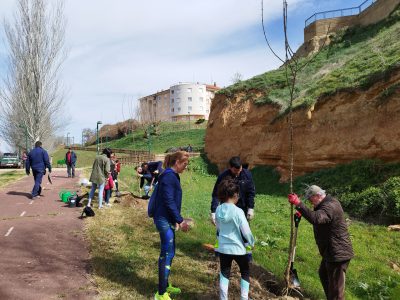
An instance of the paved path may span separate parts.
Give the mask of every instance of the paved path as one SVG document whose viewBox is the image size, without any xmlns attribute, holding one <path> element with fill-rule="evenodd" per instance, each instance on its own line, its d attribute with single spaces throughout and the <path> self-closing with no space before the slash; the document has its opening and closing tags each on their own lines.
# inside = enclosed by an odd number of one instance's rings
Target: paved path
<svg viewBox="0 0 400 300">
<path fill-rule="evenodd" d="M 58 194 L 62 189 L 75 190 L 77 186 L 78 178 L 72 179 L 65 177 L 65 171 L 53 171 L 53 186 L 47 182 L 47 175 L 42 184 L 44 197 L 37 200 L 30 200 L 30 194 L 33 184 L 33 176 L 26 177 L 0 190 L 0 299 L 24 300 L 49 299 L 94 299 L 96 295 L 95 289 L 90 278 L 89 255 L 87 247 L 83 237 L 83 220 L 79 219 L 82 208 L 70 208 L 60 201 Z"/>
</svg>

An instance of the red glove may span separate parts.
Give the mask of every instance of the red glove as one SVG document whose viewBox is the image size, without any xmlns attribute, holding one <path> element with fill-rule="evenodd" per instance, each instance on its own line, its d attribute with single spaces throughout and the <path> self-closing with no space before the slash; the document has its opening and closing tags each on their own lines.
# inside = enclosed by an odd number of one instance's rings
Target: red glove
<svg viewBox="0 0 400 300">
<path fill-rule="evenodd" d="M 300 203 L 301 202 L 298 196 L 294 193 L 293 194 L 289 194 L 288 197 L 288 201 L 292 204 L 296 206 L 298 206 Z"/>
<path fill-rule="evenodd" d="M 302 215 L 300 211 L 296 211 L 295 214 L 297 218 L 301 218 L 302 216 Z"/>
</svg>

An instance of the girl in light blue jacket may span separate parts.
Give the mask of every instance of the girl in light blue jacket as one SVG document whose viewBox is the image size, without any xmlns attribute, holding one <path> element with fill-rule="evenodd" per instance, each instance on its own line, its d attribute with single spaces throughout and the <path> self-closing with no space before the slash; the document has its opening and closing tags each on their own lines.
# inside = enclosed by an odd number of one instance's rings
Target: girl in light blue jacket
<svg viewBox="0 0 400 300">
<path fill-rule="evenodd" d="M 218 187 L 218 198 L 221 204 L 216 210 L 216 223 L 219 234 L 218 239 L 218 250 L 220 261 L 220 300 L 228 300 L 228 290 L 231 266 L 233 259 L 239 265 L 241 276 L 241 300 L 247 300 L 249 292 L 249 258 L 246 252 L 245 240 L 250 247 L 254 247 L 254 238 L 252 234 L 247 220 L 242 209 L 239 208 L 235 205 L 238 200 L 239 188 L 233 179 L 221 181 Z"/>
</svg>

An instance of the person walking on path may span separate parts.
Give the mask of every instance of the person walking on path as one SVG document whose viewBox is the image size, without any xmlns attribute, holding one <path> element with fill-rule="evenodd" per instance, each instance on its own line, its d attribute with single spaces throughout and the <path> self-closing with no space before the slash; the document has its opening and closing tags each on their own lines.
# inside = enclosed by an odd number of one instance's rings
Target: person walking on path
<svg viewBox="0 0 400 300">
<path fill-rule="evenodd" d="M 22 160 L 23 168 L 27 168 L 26 167 L 27 154 L 25 150 L 22 155 L 22 159 L 21 157 Z"/>
<path fill-rule="evenodd" d="M 241 286 L 241 300 L 247 300 L 249 295 L 250 281 L 249 257 L 247 254 L 247 247 L 253 248 L 255 241 L 250 229 L 249 225 L 243 210 L 236 206 L 239 198 L 239 187 L 233 179 L 224 180 L 218 185 L 217 194 L 221 204 L 216 210 L 216 225 L 219 233 L 218 237 L 220 266 L 220 280 L 219 284 L 220 300 L 227 300 L 230 274 L 233 259 L 238 264 L 241 275 L 240 288 Z"/>
<path fill-rule="evenodd" d="M 177 287 L 173 287 L 168 281 L 172 263 L 175 253 L 175 231 L 181 229 L 185 231 L 189 230 L 189 226 L 181 215 L 182 192 L 179 175 L 185 170 L 188 164 L 189 154 L 183 151 L 179 151 L 169 154 L 165 157 L 164 164 L 165 171 L 160 174 L 155 202 L 155 209 L 153 217 L 155 225 L 160 235 L 161 247 L 158 263 L 159 282 L 158 286 L 158 290 L 154 297 L 155 300 L 170 300 L 170 294 L 178 294 L 182 291 Z"/>
<path fill-rule="evenodd" d="M 296 207 L 296 210 L 300 211 L 304 218 L 312 224 L 313 226 L 315 240 L 322 258 L 319 269 L 319 276 L 326 296 L 328 300 L 341 300 L 345 299 L 345 279 L 346 271 L 350 261 L 354 255 L 342 207 L 339 201 L 330 195 L 326 195 L 325 191 L 316 185 L 312 185 L 305 190 L 305 197 L 312 203 L 314 210 L 309 209 L 299 198 L 296 194 L 288 194 L 288 201 Z"/>
<path fill-rule="evenodd" d="M 31 168 L 34 178 L 34 186 L 32 190 L 32 199 L 40 198 L 42 187 L 41 188 L 42 179 L 46 172 L 46 167 L 51 174 L 51 166 L 48 155 L 47 151 L 42 148 L 42 142 L 38 141 L 35 144 L 35 148 L 30 151 L 27 157 L 25 169 L 26 169 L 26 174 L 30 176 L 30 170 Z"/>
<path fill-rule="evenodd" d="M 248 220 L 251 220 L 254 216 L 254 208 L 255 186 L 250 171 L 242 167 L 242 163 L 239 156 L 234 156 L 229 160 L 229 164 L 230 168 L 222 172 L 218 177 L 216 182 L 212 193 L 211 210 L 211 220 L 214 225 L 216 224 L 215 217 L 215 212 L 219 203 L 217 195 L 218 186 L 223 180 L 228 179 L 234 179 L 239 188 L 239 197 L 238 201 L 236 205 L 243 210 L 244 213 Z"/>
<path fill-rule="evenodd" d="M 68 178 L 72 177 L 73 179 L 75 176 L 75 167 L 77 159 L 77 156 L 74 151 L 73 152 L 71 148 L 69 148 L 65 156 L 65 160 L 67 168 L 67 172 Z"/>
<path fill-rule="evenodd" d="M 103 194 L 104 189 L 106 180 L 110 174 L 110 159 L 112 152 L 109 148 L 105 148 L 102 152 L 102 154 L 97 156 L 96 157 L 93 164 L 92 169 L 91 175 L 89 180 L 92 184 L 91 191 L 90 189 L 89 195 L 88 202 L 87 206 L 91 206 L 91 202 L 94 196 L 96 190 L 98 187 L 98 199 L 99 203 L 98 208 L 100 209 L 102 208 Z"/>
</svg>

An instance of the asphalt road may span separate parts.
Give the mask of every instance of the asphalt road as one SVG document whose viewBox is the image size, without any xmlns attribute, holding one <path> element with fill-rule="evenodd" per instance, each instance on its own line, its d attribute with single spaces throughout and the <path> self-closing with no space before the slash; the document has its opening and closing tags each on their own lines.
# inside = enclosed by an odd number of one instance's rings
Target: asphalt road
<svg viewBox="0 0 400 300">
<path fill-rule="evenodd" d="M 30 200 L 30 194 L 33 184 L 33 176 L 28 176 L 0 190 L 0 299 L 26 300 L 35 299 L 95 299 L 97 293 L 90 274 L 89 253 L 83 234 L 84 221 L 78 218 L 83 208 L 70 208 L 60 201 L 58 195 L 61 190 L 65 189 L 73 191 L 77 189 L 78 178 L 71 179 L 65 176 L 66 171 L 53 171 L 53 185 L 48 184 L 46 176 L 42 183 L 44 197 L 37 200 Z"/>
</svg>

